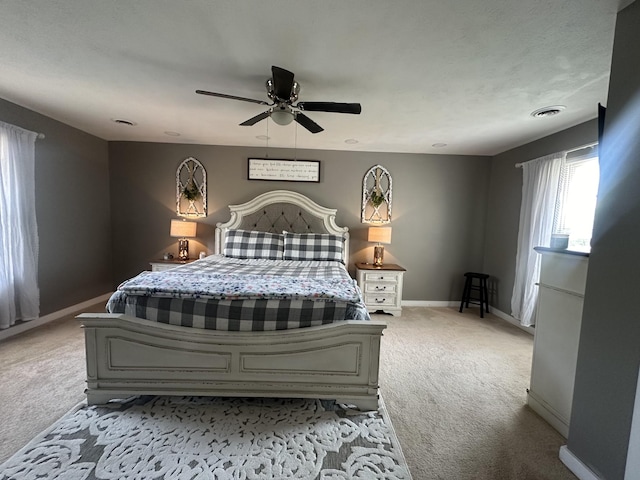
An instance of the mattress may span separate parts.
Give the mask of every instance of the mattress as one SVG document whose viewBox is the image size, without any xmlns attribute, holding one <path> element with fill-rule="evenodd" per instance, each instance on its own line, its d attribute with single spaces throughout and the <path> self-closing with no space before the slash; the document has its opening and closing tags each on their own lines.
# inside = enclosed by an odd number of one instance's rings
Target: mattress
<svg viewBox="0 0 640 480">
<path fill-rule="evenodd" d="M 107 312 L 122 313 L 157 322 L 189 327 L 231 331 L 262 331 L 292 329 L 327 324 L 339 320 L 369 320 L 369 316 L 360 290 L 341 262 L 249 259 L 239 259 L 216 254 L 164 272 L 145 272 L 122 283 L 107 303 Z"/>
</svg>

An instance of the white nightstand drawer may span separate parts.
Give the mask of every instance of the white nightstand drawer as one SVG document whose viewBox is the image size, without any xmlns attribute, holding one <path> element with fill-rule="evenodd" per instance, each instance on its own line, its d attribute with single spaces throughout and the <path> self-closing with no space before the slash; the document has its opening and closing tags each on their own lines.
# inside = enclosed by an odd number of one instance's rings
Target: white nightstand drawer
<svg viewBox="0 0 640 480">
<path fill-rule="evenodd" d="M 365 282 L 397 282 L 398 278 L 398 273 L 380 272 L 374 273 L 365 273 Z"/>
<path fill-rule="evenodd" d="M 164 271 L 172 269 L 177 267 L 178 265 L 173 264 L 155 263 L 151 263 L 151 267 L 154 272 L 160 271 Z"/>
<path fill-rule="evenodd" d="M 365 302 L 367 306 L 395 306 L 396 302 L 396 296 L 387 294 L 382 294 L 378 295 L 365 295 Z"/>
<path fill-rule="evenodd" d="M 391 283 L 375 283 L 367 282 L 365 285 L 365 293 L 390 293 L 394 294 L 396 292 L 397 282 Z"/>
<path fill-rule="evenodd" d="M 185 261 L 175 260 L 159 260 L 150 262 L 151 269 L 153 272 L 164 271 L 169 270 L 194 261 L 194 259 L 190 259 Z"/>
<path fill-rule="evenodd" d="M 400 315 L 402 310 L 401 304 L 402 300 L 402 296 L 404 268 L 395 264 L 387 264 L 382 266 L 376 267 L 370 264 L 362 263 L 356 263 L 356 275 L 358 284 L 363 294 L 365 304 L 368 311 L 372 313 L 381 311 L 395 315 Z"/>
</svg>

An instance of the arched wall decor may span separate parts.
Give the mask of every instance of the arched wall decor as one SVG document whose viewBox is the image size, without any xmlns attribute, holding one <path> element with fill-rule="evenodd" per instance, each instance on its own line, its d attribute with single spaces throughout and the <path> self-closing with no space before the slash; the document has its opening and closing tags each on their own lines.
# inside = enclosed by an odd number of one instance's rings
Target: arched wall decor
<svg viewBox="0 0 640 480">
<path fill-rule="evenodd" d="M 193 157 L 188 157 L 178 167 L 176 174 L 176 210 L 178 216 L 191 218 L 206 217 L 207 213 L 207 184 L 206 171 L 201 163 Z"/>
<path fill-rule="evenodd" d="M 391 222 L 392 208 L 392 178 L 388 170 L 381 165 L 375 165 L 368 170 L 363 178 L 362 193 L 361 223 L 384 224 Z"/>
</svg>

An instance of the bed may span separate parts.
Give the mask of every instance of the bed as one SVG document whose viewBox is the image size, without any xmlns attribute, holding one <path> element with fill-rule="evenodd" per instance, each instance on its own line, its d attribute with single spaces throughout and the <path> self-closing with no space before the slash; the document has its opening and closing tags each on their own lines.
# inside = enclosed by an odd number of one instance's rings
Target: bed
<svg viewBox="0 0 640 480">
<path fill-rule="evenodd" d="M 78 316 L 85 334 L 88 404 L 98 404 L 135 395 L 192 395 L 309 398 L 332 399 L 366 410 L 377 409 L 380 341 L 386 323 L 369 319 L 357 288 L 358 300 L 351 291 L 338 294 L 331 289 L 343 281 L 346 291 L 351 280 L 337 280 L 324 270 L 346 270 L 349 254 L 349 231 L 335 223 L 336 210 L 320 206 L 307 197 L 293 191 L 277 190 L 265 193 L 243 204 L 229 206 L 231 219 L 216 226 L 214 255 L 167 272 L 169 290 L 188 275 L 200 271 L 209 273 L 196 275 L 204 282 L 222 282 L 227 293 L 205 296 L 199 286 L 184 298 L 164 298 L 154 282 L 160 279 L 149 272 L 123 283 L 130 290 L 116 292 L 110 301 L 112 313 L 88 313 Z M 237 264 L 252 263 L 235 255 L 234 234 L 252 235 L 287 234 L 289 249 L 285 246 L 285 253 L 295 251 L 291 258 L 274 259 L 275 270 L 268 259 L 256 261 L 271 278 L 280 278 L 288 288 L 295 283 L 284 276 L 285 270 L 305 271 L 305 288 L 327 287 L 322 294 L 337 299 L 316 301 L 312 313 L 307 308 L 308 297 L 295 294 L 294 298 L 263 298 L 262 290 L 248 300 L 253 303 L 249 313 L 233 306 L 237 298 L 229 294 L 239 288 L 234 282 L 243 275 Z M 341 238 L 341 247 L 329 261 L 309 259 L 296 243 L 301 238 L 314 236 Z M 159 313 L 156 307 L 124 306 L 135 295 L 147 299 L 159 294 L 158 304 L 172 302 L 169 313 Z M 275 314 L 267 308 L 253 308 L 262 301 L 277 305 Z M 287 305 L 290 318 L 283 322 L 281 302 Z M 243 311 L 235 321 L 228 313 Z M 254 281 L 262 287 L 269 282 Z M 296 248 L 304 253 L 299 259 Z"/>
</svg>

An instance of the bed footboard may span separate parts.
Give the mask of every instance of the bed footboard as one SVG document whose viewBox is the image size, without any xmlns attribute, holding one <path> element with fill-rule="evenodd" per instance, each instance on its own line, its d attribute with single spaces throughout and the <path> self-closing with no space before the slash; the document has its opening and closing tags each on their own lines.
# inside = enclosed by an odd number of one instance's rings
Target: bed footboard
<svg viewBox="0 0 640 480">
<path fill-rule="evenodd" d="M 378 409 L 378 383 L 381 335 L 387 324 L 377 321 L 343 321 L 321 326 L 271 332 L 224 332 L 161 324 L 121 314 L 83 314 L 77 317 L 83 326 L 85 334 L 87 373 L 87 400 L 90 405 L 135 395 L 182 395 L 311 398 L 331 399 L 355 405 L 362 410 Z"/>
</svg>

